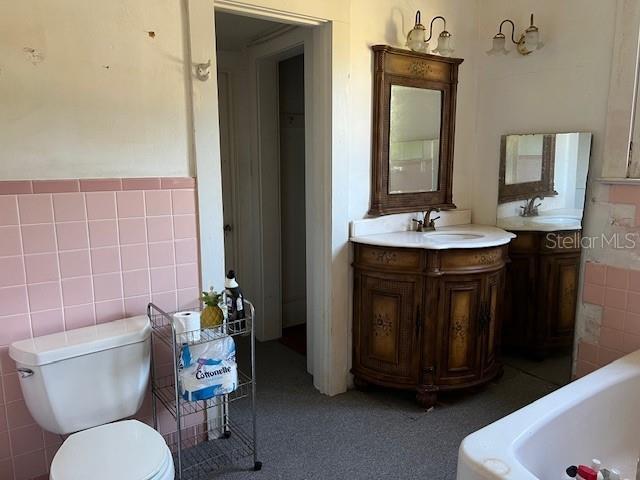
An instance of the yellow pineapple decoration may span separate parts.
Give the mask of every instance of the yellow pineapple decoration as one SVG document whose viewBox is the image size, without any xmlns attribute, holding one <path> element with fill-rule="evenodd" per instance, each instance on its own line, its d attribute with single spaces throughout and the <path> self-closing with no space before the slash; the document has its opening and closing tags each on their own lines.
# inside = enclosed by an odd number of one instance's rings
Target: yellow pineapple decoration
<svg viewBox="0 0 640 480">
<path fill-rule="evenodd" d="M 201 299 L 206 306 L 201 313 L 201 328 L 213 328 L 222 324 L 224 319 L 224 315 L 222 310 L 219 305 L 222 301 L 223 295 L 222 293 L 217 293 L 212 287 L 209 292 L 202 292 Z"/>
</svg>

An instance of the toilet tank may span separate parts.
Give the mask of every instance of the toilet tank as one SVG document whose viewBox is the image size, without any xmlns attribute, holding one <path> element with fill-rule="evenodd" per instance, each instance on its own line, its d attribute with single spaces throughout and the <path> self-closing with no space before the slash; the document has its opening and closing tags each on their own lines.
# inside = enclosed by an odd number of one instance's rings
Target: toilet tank
<svg viewBox="0 0 640 480">
<path fill-rule="evenodd" d="M 20 384 L 27 407 L 35 421 L 44 429 L 57 434 L 67 434 L 128 417 L 136 413 L 140 408 L 144 399 L 149 379 L 150 363 L 150 324 L 146 315 L 129 318 L 15 342 L 10 346 L 9 354 L 16 363 L 20 376 Z"/>
</svg>

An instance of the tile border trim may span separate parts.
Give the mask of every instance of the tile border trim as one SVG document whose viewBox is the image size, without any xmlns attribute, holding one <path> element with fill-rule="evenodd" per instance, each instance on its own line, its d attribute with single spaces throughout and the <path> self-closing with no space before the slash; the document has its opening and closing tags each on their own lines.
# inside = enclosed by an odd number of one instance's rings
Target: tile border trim
<svg viewBox="0 0 640 480">
<path fill-rule="evenodd" d="M 8 195 L 42 193 L 62 193 L 108 191 L 150 190 L 188 189 L 196 187 L 196 177 L 140 177 L 138 178 L 103 178 L 39 180 L 8 180 L 0 181 L 0 195 Z"/>
</svg>

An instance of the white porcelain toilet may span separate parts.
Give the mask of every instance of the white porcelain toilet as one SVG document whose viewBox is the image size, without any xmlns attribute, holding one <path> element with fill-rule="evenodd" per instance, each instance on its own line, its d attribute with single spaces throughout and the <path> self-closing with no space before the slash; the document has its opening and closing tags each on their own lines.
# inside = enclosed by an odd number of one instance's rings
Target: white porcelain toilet
<svg viewBox="0 0 640 480">
<path fill-rule="evenodd" d="M 57 434 L 71 434 L 64 442 L 52 460 L 50 480 L 168 480 L 174 478 L 174 467 L 171 453 L 162 436 L 149 426 L 136 420 L 122 420 L 133 415 L 140 409 L 148 386 L 150 367 L 150 323 L 145 315 L 15 342 L 10 346 L 9 354 L 16 363 L 25 402 L 35 421 L 44 429 Z"/>
</svg>

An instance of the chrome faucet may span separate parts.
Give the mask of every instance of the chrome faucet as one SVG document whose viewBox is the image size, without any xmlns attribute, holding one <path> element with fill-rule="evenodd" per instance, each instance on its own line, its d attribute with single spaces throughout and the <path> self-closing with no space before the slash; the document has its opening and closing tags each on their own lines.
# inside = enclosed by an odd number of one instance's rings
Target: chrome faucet
<svg viewBox="0 0 640 480">
<path fill-rule="evenodd" d="M 415 219 L 411 220 L 417 224 L 416 231 L 420 232 L 435 231 L 435 220 L 439 219 L 441 216 L 434 217 L 436 218 L 430 219 L 430 217 L 432 212 L 440 212 L 440 208 L 428 208 L 423 214 L 423 220 Z"/>
<path fill-rule="evenodd" d="M 539 215 L 538 211 L 538 207 L 541 206 L 541 203 L 535 204 L 536 199 L 544 200 L 544 196 L 537 195 L 532 198 L 528 200 L 525 206 L 521 206 L 522 211 L 520 214 L 521 217 L 531 217 Z"/>
</svg>

